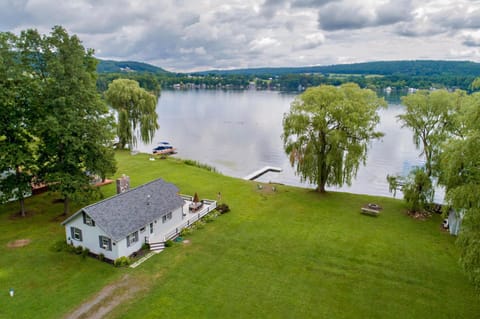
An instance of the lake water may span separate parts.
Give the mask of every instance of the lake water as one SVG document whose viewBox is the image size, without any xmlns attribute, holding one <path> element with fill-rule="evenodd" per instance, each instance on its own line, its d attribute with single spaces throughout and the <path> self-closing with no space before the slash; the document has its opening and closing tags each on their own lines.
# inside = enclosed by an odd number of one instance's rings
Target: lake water
<svg viewBox="0 0 480 319">
<path fill-rule="evenodd" d="M 163 91 L 157 106 L 160 128 L 151 144 L 147 145 L 141 144 L 137 147 L 140 151 L 150 153 L 154 146 L 161 141 L 168 141 L 178 150 L 177 157 L 194 160 L 213 166 L 223 174 L 241 178 L 265 166 L 275 166 L 283 169 L 282 173 L 268 173 L 257 180 L 264 182 L 274 182 L 305 187 L 315 187 L 301 182 L 295 174 L 283 149 L 281 137 L 283 114 L 288 111 L 296 95 L 269 91 L 232 91 L 210 90 L 190 90 L 188 91 Z M 360 167 L 357 177 L 351 186 L 345 186 L 338 189 L 330 189 L 362 194 L 390 196 L 386 179 L 387 174 L 407 174 L 412 166 L 422 165 L 423 162 L 413 144 L 411 131 L 402 127 L 395 118 L 405 110 L 396 98 L 389 101 L 389 107 L 380 111 L 381 121 L 378 126 L 378 130 L 386 134 L 382 139 L 372 142 L 368 152 L 367 164 Z"/>
</svg>

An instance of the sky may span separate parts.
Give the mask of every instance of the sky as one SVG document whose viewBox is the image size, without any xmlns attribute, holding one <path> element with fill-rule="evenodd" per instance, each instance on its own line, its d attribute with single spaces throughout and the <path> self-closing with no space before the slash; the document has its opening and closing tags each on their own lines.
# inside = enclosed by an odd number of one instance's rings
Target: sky
<svg viewBox="0 0 480 319">
<path fill-rule="evenodd" d="M 71 34 L 76 34 L 87 48 L 93 48 L 97 57 L 102 59 L 129 60 L 149 63 L 174 72 L 189 72 L 218 69 L 323 65 L 375 61 L 426 59 L 445 60 L 467 60 L 480 62 L 480 1 L 456 0 L 278 0 L 40 0 L 0 0 L 0 31 L 18 33 L 23 30 L 33 28 L 42 33 L 49 33 L 54 25 L 61 25 Z"/>
</svg>

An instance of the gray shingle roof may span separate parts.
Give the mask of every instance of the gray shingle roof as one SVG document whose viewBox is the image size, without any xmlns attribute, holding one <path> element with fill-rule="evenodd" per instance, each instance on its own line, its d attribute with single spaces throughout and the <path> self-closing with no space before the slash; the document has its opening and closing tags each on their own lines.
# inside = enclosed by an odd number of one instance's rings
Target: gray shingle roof
<svg viewBox="0 0 480 319">
<path fill-rule="evenodd" d="M 130 190 L 124 193 L 116 195 L 94 204 L 85 207 L 62 223 L 67 223 L 71 218 L 83 211 L 89 215 L 101 229 L 102 229 L 115 241 L 121 240 L 131 233 L 143 227 L 154 220 L 160 218 L 164 215 L 184 205 L 184 201 L 178 194 L 178 189 L 175 185 L 164 182 L 161 178 Z"/>
</svg>

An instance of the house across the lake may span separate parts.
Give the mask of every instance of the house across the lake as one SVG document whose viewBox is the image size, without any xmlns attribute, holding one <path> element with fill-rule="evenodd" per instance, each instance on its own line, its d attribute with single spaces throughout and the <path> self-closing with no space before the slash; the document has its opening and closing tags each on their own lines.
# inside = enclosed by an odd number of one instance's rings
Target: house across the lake
<svg viewBox="0 0 480 319">
<path fill-rule="evenodd" d="M 117 179 L 117 190 L 119 194 L 83 208 L 71 216 L 62 223 L 65 227 L 67 243 L 89 249 L 91 253 L 98 255 L 102 254 L 106 259 L 113 260 L 123 256 L 129 256 L 140 250 L 145 243 L 150 244 L 152 250 L 161 250 L 165 241 L 178 235 L 180 231 L 216 208 L 216 202 L 211 200 L 202 200 L 200 209 L 191 210 L 193 197 L 178 194 L 178 188 L 174 185 L 158 179 L 130 190 L 124 183 L 129 181 L 124 177 L 119 183 Z"/>
</svg>

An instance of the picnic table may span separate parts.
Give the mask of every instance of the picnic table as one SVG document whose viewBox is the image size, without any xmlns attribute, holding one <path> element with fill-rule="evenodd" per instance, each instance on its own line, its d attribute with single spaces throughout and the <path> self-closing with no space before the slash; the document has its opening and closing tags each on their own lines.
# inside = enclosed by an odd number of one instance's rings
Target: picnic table
<svg viewBox="0 0 480 319">
<path fill-rule="evenodd" d="M 382 207 L 378 205 L 373 203 L 370 203 L 362 207 L 361 208 L 361 213 L 364 214 L 374 216 L 378 216 L 380 212 L 382 209 Z"/>
<path fill-rule="evenodd" d="M 378 216 L 380 212 L 379 210 L 363 207 L 361 209 L 361 213 L 364 214 L 374 216 Z"/>
<path fill-rule="evenodd" d="M 189 205 L 189 209 L 192 211 L 196 211 L 202 207 L 203 203 L 201 202 L 194 202 Z"/>
</svg>

